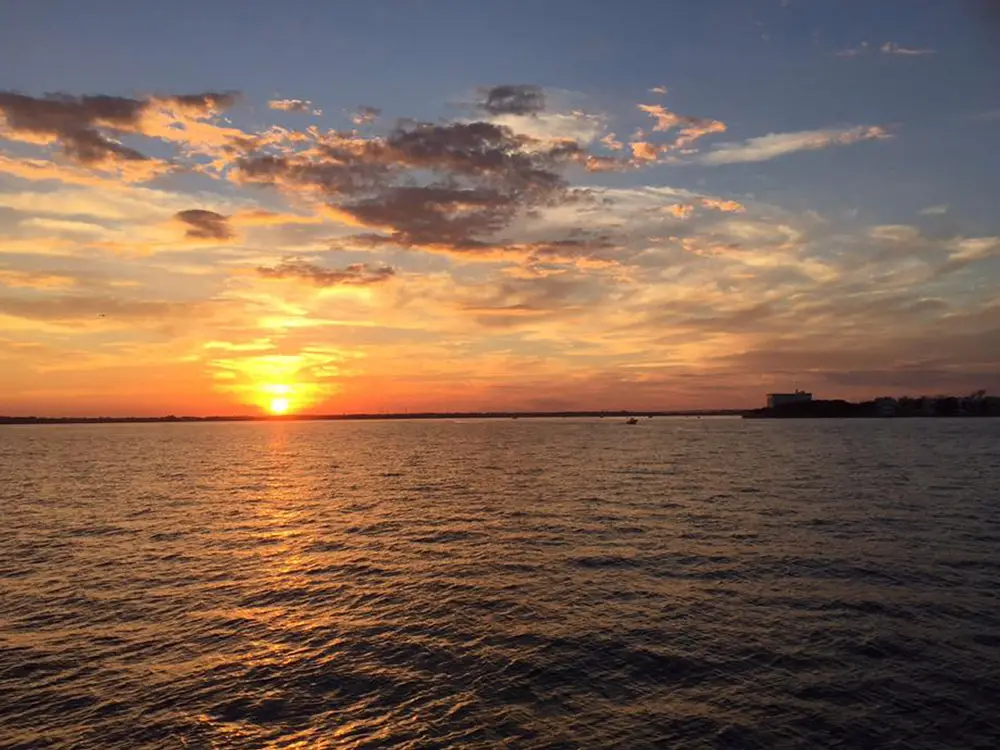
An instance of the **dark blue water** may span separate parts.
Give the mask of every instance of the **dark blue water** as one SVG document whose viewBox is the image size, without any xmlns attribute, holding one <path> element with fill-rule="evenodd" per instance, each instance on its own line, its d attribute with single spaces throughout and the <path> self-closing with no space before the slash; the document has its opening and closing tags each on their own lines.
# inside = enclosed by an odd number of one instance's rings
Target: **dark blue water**
<svg viewBox="0 0 1000 750">
<path fill-rule="evenodd" d="M 618 420 L 520 420 L 516 421 L 113 425 L 0 427 L 0 747 L 646 748 L 997 747 L 1000 737 L 1000 420 L 780 421 L 658 419 L 627 427 Z"/>
</svg>

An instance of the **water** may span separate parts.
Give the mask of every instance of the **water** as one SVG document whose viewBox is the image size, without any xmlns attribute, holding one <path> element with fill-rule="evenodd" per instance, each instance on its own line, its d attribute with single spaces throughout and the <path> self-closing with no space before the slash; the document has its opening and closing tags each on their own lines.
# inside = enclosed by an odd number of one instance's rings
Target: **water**
<svg viewBox="0 0 1000 750">
<path fill-rule="evenodd" d="M 630 428 L 618 420 L 522 420 L 517 421 L 40 426 L 0 428 L 0 747 L 647 748 L 996 747 L 1000 739 L 1000 459 L 1000 420 L 765 422 L 730 419 L 655 419 Z"/>
</svg>

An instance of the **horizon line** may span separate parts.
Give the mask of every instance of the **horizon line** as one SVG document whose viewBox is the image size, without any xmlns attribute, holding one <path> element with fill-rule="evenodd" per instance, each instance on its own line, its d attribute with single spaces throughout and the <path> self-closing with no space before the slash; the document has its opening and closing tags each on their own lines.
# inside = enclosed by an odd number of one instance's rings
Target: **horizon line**
<svg viewBox="0 0 1000 750">
<path fill-rule="evenodd" d="M 70 423 L 157 422 L 282 421 L 341 421 L 391 419 L 434 419 L 511 418 L 516 417 L 545 418 L 594 417 L 717 416 L 739 415 L 749 410 L 745 408 L 725 408 L 719 409 L 667 410 L 618 409 L 598 410 L 497 411 L 423 412 L 363 412 L 332 414 L 309 414 L 209 415 L 203 416 L 185 415 L 135 416 L 26 416 L 0 415 L 0 424 L 51 423 L 63 424 Z"/>
</svg>

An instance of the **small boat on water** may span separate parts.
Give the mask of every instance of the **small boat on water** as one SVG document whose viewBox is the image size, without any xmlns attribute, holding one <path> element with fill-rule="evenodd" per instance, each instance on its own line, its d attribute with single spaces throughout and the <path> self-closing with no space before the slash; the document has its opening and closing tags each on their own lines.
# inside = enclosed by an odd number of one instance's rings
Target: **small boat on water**
<svg viewBox="0 0 1000 750">
<path fill-rule="evenodd" d="M 634 417 L 631 417 L 627 419 L 625 424 L 629 425 L 633 425 L 638 424 L 638 419 Z"/>
</svg>

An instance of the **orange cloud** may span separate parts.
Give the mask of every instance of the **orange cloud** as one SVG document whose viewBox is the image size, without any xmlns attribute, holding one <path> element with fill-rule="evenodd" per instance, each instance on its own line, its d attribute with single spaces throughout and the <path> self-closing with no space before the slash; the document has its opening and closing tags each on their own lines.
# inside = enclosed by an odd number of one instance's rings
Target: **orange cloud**
<svg viewBox="0 0 1000 750">
<path fill-rule="evenodd" d="M 673 204 L 663 209 L 666 212 L 671 214 L 677 218 L 682 219 L 688 218 L 693 214 L 695 206 L 688 204 Z"/>
<path fill-rule="evenodd" d="M 293 224 L 314 224 L 323 222 L 323 217 L 316 215 L 306 215 L 277 212 L 260 209 L 250 209 L 237 212 L 228 217 L 230 223 L 245 226 L 277 226 Z"/>
<path fill-rule="evenodd" d="M 585 168 L 591 172 L 603 172 L 620 171 L 626 168 L 629 164 L 626 160 L 613 157 L 599 156 L 592 155 L 587 157 L 584 163 Z"/>
<path fill-rule="evenodd" d="M 679 134 L 669 148 L 676 149 L 688 147 L 701 138 L 709 135 L 726 131 L 726 125 L 720 121 L 708 118 L 681 115 L 670 111 L 661 105 L 652 105 L 638 104 L 638 108 L 651 116 L 655 120 L 654 131 L 665 132 L 678 128 Z"/>
<path fill-rule="evenodd" d="M 724 212 L 729 212 L 742 213 L 746 211 L 746 207 L 736 201 L 708 197 L 704 197 L 699 199 L 702 206 L 706 208 L 715 209 Z"/>
<path fill-rule="evenodd" d="M 13 158 L 0 152 L 0 172 L 31 181 L 41 181 L 56 180 L 71 184 L 110 186 L 115 182 L 92 172 L 69 165 L 61 165 L 49 160 L 26 158 Z"/>
<path fill-rule="evenodd" d="M 165 161 L 153 158 L 137 161 L 116 161 L 112 159 L 92 162 L 83 168 L 70 164 L 61 164 L 50 160 L 31 158 L 14 158 L 0 153 L 0 172 L 31 181 L 57 181 L 69 184 L 96 186 L 110 190 L 122 189 L 124 183 L 145 182 L 167 173 L 171 170 L 171 165 Z"/>
<path fill-rule="evenodd" d="M 658 148 L 649 142 L 643 141 L 634 141 L 629 144 L 632 151 L 634 160 L 642 162 L 656 161 L 658 157 Z"/>
<path fill-rule="evenodd" d="M 610 150 L 619 151 L 624 149 L 624 145 L 621 141 L 617 139 L 615 133 L 612 132 L 607 134 L 600 139 L 601 143 Z"/>
<path fill-rule="evenodd" d="M 62 274 L 33 271 L 25 271 L 0 269 L 0 287 L 36 289 L 48 290 L 53 289 L 63 289 L 77 285 L 77 280 L 73 276 Z"/>
</svg>

